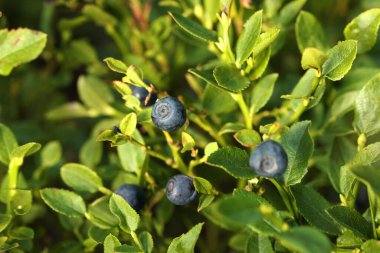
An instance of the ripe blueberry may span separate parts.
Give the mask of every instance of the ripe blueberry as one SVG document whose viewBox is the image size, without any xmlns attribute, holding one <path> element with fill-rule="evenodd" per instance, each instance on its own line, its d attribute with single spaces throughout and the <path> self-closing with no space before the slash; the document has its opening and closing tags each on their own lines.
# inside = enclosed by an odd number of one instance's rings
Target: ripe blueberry
<svg viewBox="0 0 380 253">
<path fill-rule="evenodd" d="M 190 203 L 195 199 L 197 195 L 197 191 L 196 191 L 193 183 L 193 179 L 187 176 L 183 175 L 175 175 L 167 182 L 166 189 L 166 194 L 169 201 L 176 205 L 185 205 Z"/>
<path fill-rule="evenodd" d="M 117 126 L 113 126 L 113 130 L 112 128 L 114 134 L 122 133 L 119 127 Z"/>
<path fill-rule="evenodd" d="M 152 109 L 151 117 L 155 125 L 162 130 L 167 131 L 174 131 L 182 127 L 186 120 L 186 112 L 185 108 L 180 101 L 176 98 L 168 96 L 164 98 L 157 100 Z"/>
<path fill-rule="evenodd" d="M 128 204 L 134 209 L 138 212 L 144 205 L 144 194 L 143 190 L 139 186 L 131 184 L 123 184 L 115 190 L 115 193 L 123 197 Z"/>
<path fill-rule="evenodd" d="M 156 93 L 152 93 L 149 99 L 145 105 L 145 101 L 147 97 L 149 94 L 148 90 L 142 87 L 131 85 L 130 84 L 131 91 L 132 89 L 132 94 L 139 100 L 142 107 L 147 107 L 153 105 L 157 99 L 157 95 Z"/>
<path fill-rule="evenodd" d="M 255 171 L 258 175 L 266 177 L 275 177 L 281 175 L 286 169 L 288 164 L 288 160 L 287 155 L 285 151 L 281 145 L 277 142 L 270 140 L 263 142 L 255 148 L 250 157 L 249 162 L 250 167 Z"/>
</svg>

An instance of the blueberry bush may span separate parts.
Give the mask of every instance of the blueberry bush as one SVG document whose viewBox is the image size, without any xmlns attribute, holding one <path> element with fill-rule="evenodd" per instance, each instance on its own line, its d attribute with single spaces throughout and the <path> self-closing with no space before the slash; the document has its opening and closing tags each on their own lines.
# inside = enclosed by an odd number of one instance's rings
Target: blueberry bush
<svg viewBox="0 0 380 253">
<path fill-rule="evenodd" d="M 380 253 L 380 44 L 377 39 L 380 20 L 380 0 L 374 0 L 203 0 L 34 0 L 0 1 L 0 252 L 76 253 L 85 252 L 123 253 L 178 252 L 239 252 L 254 253 L 291 252 L 306 253 L 351 252 Z"/>
</svg>

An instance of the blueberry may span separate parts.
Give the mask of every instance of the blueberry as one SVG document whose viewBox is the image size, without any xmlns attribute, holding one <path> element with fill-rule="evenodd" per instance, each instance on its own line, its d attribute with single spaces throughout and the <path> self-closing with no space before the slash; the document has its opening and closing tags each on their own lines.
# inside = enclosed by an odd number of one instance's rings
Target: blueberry
<svg viewBox="0 0 380 253">
<path fill-rule="evenodd" d="M 143 190 L 139 186 L 131 184 L 123 184 L 115 190 L 115 193 L 123 197 L 128 204 L 134 209 L 138 212 L 144 205 L 144 194 Z"/>
<path fill-rule="evenodd" d="M 153 122 L 156 126 L 162 130 L 167 131 L 174 131 L 182 127 L 186 120 L 186 112 L 185 108 L 180 101 L 176 98 L 168 96 L 164 98 L 157 100 L 153 107 L 151 115 Z"/>
<path fill-rule="evenodd" d="M 114 134 L 122 133 L 119 127 L 117 126 L 113 126 L 113 130 L 112 128 Z"/>
<path fill-rule="evenodd" d="M 286 169 L 288 164 L 288 160 L 287 155 L 285 151 L 281 145 L 277 142 L 270 140 L 263 142 L 255 148 L 250 157 L 249 162 L 250 167 L 255 171 L 258 175 L 266 177 L 275 177 L 281 175 Z"/>
<path fill-rule="evenodd" d="M 197 191 L 195 189 L 192 178 L 184 175 L 175 175 L 167 182 L 166 189 L 166 194 L 169 201 L 176 205 L 185 205 L 190 203 L 195 199 L 197 195 Z"/>
<path fill-rule="evenodd" d="M 131 85 L 130 84 L 131 91 L 132 89 L 132 94 L 139 100 L 142 107 L 147 107 L 153 105 L 157 99 L 157 95 L 156 93 L 152 93 L 149 99 L 145 105 L 145 101 L 147 97 L 149 94 L 148 90 L 142 87 Z"/>
</svg>

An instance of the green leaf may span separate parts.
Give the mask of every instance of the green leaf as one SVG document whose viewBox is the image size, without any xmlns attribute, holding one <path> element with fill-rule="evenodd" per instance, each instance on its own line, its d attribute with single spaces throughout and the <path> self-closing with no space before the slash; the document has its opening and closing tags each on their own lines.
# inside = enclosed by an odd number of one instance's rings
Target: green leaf
<svg viewBox="0 0 380 253">
<path fill-rule="evenodd" d="M 262 108 L 264 107 L 269 100 L 273 92 L 274 87 L 275 83 L 278 78 L 278 74 L 270 74 L 260 79 L 260 81 L 254 85 L 254 88 L 252 89 L 250 105 L 250 113 L 252 117 L 255 113 L 256 113 Z"/>
<path fill-rule="evenodd" d="M 218 88 L 212 85 L 207 85 L 202 95 L 202 105 L 206 112 L 210 114 L 216 114 L 228 112 L 232 111 L 237 106 L 236 102 L 231 96 L 229 92 L 219 87 Z"/>
<path fill-rule="evenodd" d="M 266 203 L 266 201 L 259 196 L 252 192 L 247 192 L 243 190 L 240 190 L 231 195 L 226 196 L 216 201 L 209 206 L 203 210 L 203 214 L 211 221 L 216 224 L 226 229 L 240 229 L 245 227 L 248 225 L 254 225 L 263 218 L 259 208 L 261 203 Z"/>
<path fill-rule="evenodd" d="M 211 142 L 207 144 L 204 149 L 204 157 L 207 158 L 213 153 L 218 150 L 219 147 L 218 146 L 217 142 Z"/>
<path fill-rule="evenodd" d="M 333 81 L 337 81 L 343 78 L 348 72 L 350 70 L 357 53 L 357 42 L 353 40 L 345 40 L 347 41 L 340 42 L 335 46 L 327 52 L 327 58 L 322 67 L 322 75 L 326 76 L 329 79 Z"/>
<path fill-rule="evenodd" d="M 297 97 L 305 97 L 307 98 L 311 96 L 314 88 L 318 83 L 319 79 L 317 75 L 317 71 L 313 69 L 308 69 L 304 74 L 298 82 L 294 88 L 291 94 L 292 96 Z M 293 109 L 293 110 L 297 110 L 298 106 L 302 106 L 303 100 L 304 99 L 292 99 L 290 102 Z"/>
<path fill-rule="evenodd" d="M 261 142 L 261 138 L 259 134 L 255 130 L 251 129 L 242 129 L 244 130 L 240 130 L 234 134 L 234 138 L 243 146 L 248 147 L 254 147 Z"/>
<path fill-rule="evenodd" d="M 313 153 L 314 149 L 314 144 L 309 132 L 310 121 L 302 121 L 296 123 L 292 125 L 288 131 L 281 137 L 280 142 L 285 150 L 287 154 L 288 158 L 288 166 L 283 176 L 285 180 L 285 185 L 290 186 L 301 182 L 302 178 L 306 175 L 308 167 L 308 161 L 311 157 Z"/>
<path fill-rule="evenodd" d="M 340 118 L 350 111 L 354 109 L 354 107 L 355 101 L 358 96 L 359 91 L 350 91 L 352 92 L 347 92 L 335 98 L 333 103 L 330 108 L 327 119 L 328 119 L 328 122 L 333 122 Z"/>
<path fill-rule="evenodd" d="M 201 79 L 209 84 L 213 85 L 217 87 L 221 88 L 223 87 L 219 87 L 214 77 L 213 73 L 213 69 L 202 70 L 194 69 L 189 69 L 188 72 L 192 74 Z"/>
<path fill-rule="evenodd" d="M 253 234 L 248 238 L 245 250 L 245 253 L 274 253 L 271 243 L 270 239 L 267 236 L 258 234 Z"/>
<path fill-rule="evenodd" d="M 339 224 L 352 231 L 359 236 L 363 237 L 364 238 L 370 238 L 372 235 L 372 228 L 370 223 L 359 213 L 354 209 L 349 207 L 341 206 L 334 206 L 327 209 L 326 210 L 327 213 Z"/>
<path fill-rule="evenodd" d="M 380 73 L 368 82 L 365 85 L 360 91 L 356 99 L 355 106 L 355 113 L 354 126 L 360 133 L 364 133 L 367 137 L 375 134 L 380 131 L 380 123 L 379 119 L 380 111 L 380 99 L 379 101 L 380 93 Z"/>
<path fill-rule="evenodd" d="M 3 124 L 0 123 L 0 143 L 2 143 L 2 145 L 0 145 L 0 160 L 3 164 L 8 165 L 10 161 L 12 151 L 18 146 L 17 141 L 13 133 L 8 127 Z"/>
<path fill-rule="evenodd" d="M 325 35 L 322 26 L 314 15 L 310 13 L 305 11 L 301 11 L 298 16 L 296 21 L 295 30 L 297 42 L 298 47 L 301 53 L 303 53 L 305 49 L 310 47 L 312 48 L 316 48 L 320 50 L 325 50 Z"/>
<path fill-rule="evenodd" d="M 25 190 L 17 189 L 12 191 L 14 195 L 11 199 L 10 206 L 14 214 L 19 215 L 24 215 L 28 213 L 31 210 L 32 206 L 32 198 L 33 198 L 31 190 Z"/>
<path fill-rule="evenodd" d="M 231 175 L 236 178 L 241 178 L 250 179 L 256 176 L 252 168 L 250 168 L 248 161 L 249 159 L 248 154 L 244 150 L 234 147 L 226 147 L 217 150 L 208 157 L 207 163 L 210 165 L 221 168 Z"/>
<path fill-rule="evenodd" d="M 131 136 L 135 130 L 137 125 L 137 116 L 134 112 L 128 114 L 121 120 L 120 125 L 120 129 L 123 134 L 129 136 Z"/>
<path fill-rule="evenodd" d="M 115 59 L 111 57 L 108 57 L 103 60 L 112 71 L 119 73 L 126 74 L 128 68 L 126 64 L 119 60 Z"/>
<path fill-rule="evenodd" d="M 146 156 L 145 148 L 139 145 L 129 142 L 124 144 L 117 147 L 117 150 L 118 154 L 122 167 L 125 171 L 132 172 L 139 174 L 140 172 Z M 134 137 L 135 139 L 141 143 L 143 143 L 143 139 L 140 134 L 136 131 L 135 130 Z"/>
<path fill-rule="evenodd" d="M 259 39 L 258 39 L 252 52 L 252 55 L 254 59 L 257 56 L 266 49 L 272 45 L 272 44 L 277 38 L 280 32 L 280 29 L 274 28 L 273 29 L 267 32 L 260 34 Z"/>
<path fill-rule="evenodd" d="M 99 244 L 103 244 L 106 238 L 109 234 L 111 234 L 118 237 L 119 231 L 117 228 L 109 229 L 101 229 L 95 226 L 91 226 L 88 230 L 88 236 Z M 66 217 L 64 216 L 59 216 L 62 217 Z M 78 224 L 78 221 L 77 222 Z"/>
<path fill-rule="evenodd" d="M 98 25 L 101 26 L 108 28 L 106 27 L 112 27 L 116 25 L 117 23 L 117 19 L 97 6 L 96 5 L 86 4 L 82 9 L 82 11 L 83 15 L 89 18 Z"/>
<path fill-rule="evenodd" d="M 218 134 L 221 135 L 228 133 L 234 133 L 245 128 L 244 124 L 238 122 L 234 123 L 232 122 L 228 122 L 219 130 Z"/>
<path fill-rule="evenodd" d="M 105 238 L 104 243 L 104 253 L 114 253 L 115 251 L 115 247 L 120 246 L 121 244 L 119 240 L 114 235 L 110 234 Z"/>
<path fill-rule="evenodd" d="M 86 211 L 85 203 L 82 197 L 73 192 L 61 189 L 50 188 L 46 188 L 39 191 L 43 200 L 50 208 L 57 212 L 70 217 L 79 217 L 84 215 Z"/>
<path fill-rule="evenodd" d="M 30 62 L 36 58 L 40 55 L 46 44 L 47 39 L 47 35 L 41 32 L 32 30 L 25 28 L 20 28 L 13 30 L 8 30 L 4 29 L 0 30 L 0 75 L 8 76 L 11 73 L 12 69 L 24 63 Z"/>
<path fill-rule="evenodd" d="M 213 74 L 219 86 L 220 86 L 232 92 L 236 93 L 240 92 L 249 87 L 250 81 L 244 76 L 242 76 L 240 72 L 235 66 L 231 65 L 223 65 L 216 67 L 213 72 Z"/>
<path fill-rule="evenodd" d="M 193 180 L 194 186 L 197 191 L 198 192 L 204 194 L 213 194 L 213 187 L 211 183 L 207 180 L 203 178 L 199 177 L 194 177 Z"/>
<path fill-rule="evenodd" d="M 181 153 L 192 150 L 192 149 L 195 145 L 195 141 L 191 135 L 185 132 L 182 132 L 182 143 L 183 149 L 182 147 Z"/>
<path fill-rule="evenodd" d="M 170 253 L 179 253 L 177 252 L 186 253 L 194 253 L 194 249 L 199 236 L 202 229 L 203 223 L 199 223 L 193 227 L 186 233 L 181 235 L 181 236 L 174 238 L 169 247 L 167 252 Z"/>
<path fill-rule="evenodd" d="M 320 194 L 310 187 L 299 185 L 297 185 L 291 188 L 293 195 L 296 201 L 297 208 L 304 218 L 312 225 L 324 232 L 334 235 L 338 235 L 339 231 L 331 219 L 324 210 L 332 205 L 322 196 Z"/>
<path fill-rule="evenodd" d="M 128 84 L 125 83 L 120 81 L 114 80 L 113 83 L 114 88 L 118 91 L 119 94 L 123 96 L 123 100 L 125 96 L 132 94 L 132 92 Z"/>
<path fill-rule="evenodd" d="M 326 236 L 316 229 L 311 227 L 302 226 L 298 226 L 293 228 L 290 230 L 279 235 L 279 239 L 284 246 L 292 251 L 295 251 L 301 253 L 330 253 L 332 249 L 330 241 Z"/>
<path fill-rule="evenodd" d="M 375 253 L 380 252 L 380 245 L 378 240 L 372 239 L 367 241 L 361 245 L 361 250 L 362 248 L 363 253 Z"/>
<path fill-rule="evenodd" d="M 60 160 L 62 155 L 62 149 L 61 144 L 57 141 L 50 141 L 45 145 L 41 151 L 40 155 L 41 159 L 41 166 L 45 167 L 46 168 L 52 167 L 57 164 Z"/>
<path fill-rule="evenodd" d="M 31 142 L 15 148 L 12 152 L 11 155 L 11 161 L 18 165 L 19 166 L 21 166 L 23 163 L 24 158 L 35 153 L 40 150 L 41 146 L 39 143 Z"/>
<path fill-rule="evenodd" d="M 111 212 L 109 208 L 109 196 L 105 196 L 96 200 L 92 203 L 90 204 L 88 208 L 88 212 L 86 214 L 86 218 L 93 224 L 98 227 L 102 229 L 110 229 L 118 226 L 118 220 Z"/>
<path fill-rule="evenodd" d="M 246 21 L 244 25 L 244 29 L 237 42 L 236 49 L 236 57 L 237 57 L 236 61 L 240 64 L 246 60 L 250 55 L 256 43 L 261 31 L 262 19 L 262 10 L 256 12 Z"/>
<path fill-rule="evenodd" d="M 153 249 L 154 245 L 153 239 L 151 234 L 149 232 L 145 231 L 141 232 L 138 237 L 143 247 L 144 253 L 151 253 Z"/>
<path fill-rule="evenodd" d="M 364 148 L 358 152 L 350 162 L 344 165 L 340 169 L 340 188 L 342 193 L 347 196 L 352 189 L 355 179 L 352 173 L 351 169 L 355 167 L 370 166 L 380 160 L 380 141 L 369 145 Z"/>
<path fill-rule="evenodd" d="M 9 237 L 18 240 L 30 240 L 34 238 L 34 233 L 33 229 L 32 229 L 28 227 L 15 227 L 8 233 Z"/>
<path fill-rule="evenodd" d="M 195 22 L 178 14 L 169 12 L 169 14 L 180 27 L 187 32 L 192 35 L 204 41 L 217 42 L 217 36 L 214 32 L 207 29 Z"/>
<path fill-rule="evenodd" d="M 113 252 L 118 253 L 142 253 L 144 252 L 140 249 L 134 246 L 126 245 L 125 244 L 120 246 L 115 247 L 115 251 Z"/>
<path fill-rule="evenodd" d="M 253 63 L 252 68 L 253 70 L 249 75 L 250 80 L 255 80 L 261 77 L 262 75 L 265 71 L 268 65 L 270 59 L 271 53 L 271 47 L 269 47 L 267 48 L 256 56 Z"/>
<path fill-rule="evenodd" d="M 8 226 L 12 219 L 12 216 L 7 214 L 0 214 L 0 232 L 1 232 Z"/>
<path fill-rule="evenodd" d="M 103 150 L 103 146 L 102 143 L 97 142 L 93 137 L 90 137 L 83 145 L 80 150 L 79 157 L 81 163 L 85 165 L 90 167 L 94 167 L 98 165 L 101 160 Z"/>
<path fill-rule="evenodd" d="M 48 120 L 61 120 L 78 118 L 89 117 L 94 117 L 98 115 L 98 113 L 88 111 L 81 103 L 75 102 L 70 102 L 48 111 L 45 116 Z"/>
<path fill-rule="evenodd" d="M 98 78 L 94 76 L 80 76 L 78 80 L 78 90 L 79 96 L 82 102 L 87 106 L 95 110 L 99 113 L 103 113 L 104 114 L 109 115 L 114 113 L 114 109 L 108 104 L 114 101 L 113 95 L 110 90 L 104 82 Z"/>
<path fill-rule="evenodd" d="M 380 197 L 380 184 L 378 180 L 378 179 L 380 175 L 380 170 L 376 168 L 369 166 L 356 166 L 351 169 L 351 170 L 354 175 L 362 182 L 374 191 L 375 194 Z"/>
<path fill-rule="evenodd" d="M 318 49 L 309 47 L 310 48 L 305 48 L 302 54 L 301 65 L 304 70 L 311 68 L 312 68 L 317 70 L 319 75 L 321 74 L 322 66 L 325 61 L 327 57 L 326 54 Z"/>
<path fill-rule="evenodd" d="M 375 44 L 377 39 L 377 35 L 380 23 L 380 8 L 372 9 L 366 11 L 362 13 L 356 17 L 345 27 L 344 31 L 344 35 L 347 40 L 350 39 L 358 41 L 358 54 L 363 53 L 369 51 Z"/>
<path fill-rule="evenodd" d="M 109 206 L 112 213 L 118 218 L 119 222 L 120 228 L 127 232 L 135 231 L 138 227 L 139 221 L 140 223 L 140 218 L 139 216 L 133 208 L 120 196 L 116 194 L 112 194 L 111 198 L 110 199 Z"/>
<path fill-rule="evenodd" d="M 203 209 L 207 207 L 212 203 L 215 198 L 215 195 L 201 195 L 199 198 L 199 203 L 197 209 L 198 212 L 202 211 Z"/>
<path fill-rule="evenodd" d="M 62 179 L 65 183 L 76 191 L 93 193 L 97 192 L 99 188 L 103 186 L 101 178 L 92 170 L 86 166 L 80 164 L 72 163 L 68 163 L 61 167 L 60 173 Z"/>
<path fill-rule="evenodd" d="M 286 26 L 295 18 L 298 13 L 302 8 L 306 2 L 306 0 L 295 0 L 288 3 L 281 9 L 279 19 L 280 23 L 282 26 Z"/>
</svg>

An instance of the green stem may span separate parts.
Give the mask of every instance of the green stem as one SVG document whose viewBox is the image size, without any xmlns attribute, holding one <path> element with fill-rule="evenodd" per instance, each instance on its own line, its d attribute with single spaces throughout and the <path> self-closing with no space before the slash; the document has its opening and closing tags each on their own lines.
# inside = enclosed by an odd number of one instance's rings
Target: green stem
<svg viewBox="0 0 380 253">
<path fill-rule="evenodd" d="M 139 239 L 138 238 L 137 234 L 133 231 L 130 232 L 131 236 L 136 244 L 140 249 L 143 249 L 143 247 Z"/>
<path fill-rule="evenodd" d="M 247 129 L 252 129 L 252 121 L 249 110 L 247 104 L 246 104 L 244 99 L 242 93 L 234 94 L 231 93 L 231 95 L 233 98 L 238 104 L 245 120 L 245 124 Z"/>
<path fill-rule="evenodd" d="M 175 147 L 174 142 L 171 136 L 167 131 L 163 131 L 164 134 L 168 144 L 171 150 L 175 164 L 175 167 L 182 173 L 186 175 L 188 172 L 187 166 L 186 166 L 179 153 L 178 154 L 178 149 Z"/>
<path fill-rule="evenodd" d="M 289 197 L 287 193 L 283 187 L 274 179 L 269 179 L 277 189 L 279 193 L 287 208 L 294 218 L 296 218 L 296 214 L 293 207 Z"/>
<path fill-rule="evenodd" d="M 118 34 L 113 26 L 107 26 L 106 29 L 107 33 L 111 36 L 114 41 L 123 55 L 124 56 L 126 56 L 127 55 L 129 50 L 128 49 L 126 46 L 126 42 L 124 42 L 122 37 Z"/>
<path fill-rule="evenodd" d="M 152 150 L 148 147 L 147 151 L 146 151 L 148 155 L 161 160 L 167 164 L 171 164 L 172 160 L 172 159 L 161 154 L 153 150 Z"/>
<path fill-rule="evenodd" d="M 376 211 L 374 206 L 375 196 L 371 189 L 367 188 L 368 192 L 369 202 L 370 207 L 371 221 L 373 231 L 373 235 L 376 240 L 378 239 L 377 235 L 375 219 L 375 213 Z"/>
<path fill-rule="evenodd" d="M 285 118 L 282 123 L 286 125 L 289 125 L 293 123 L 299 119 L 303 113 L 307 108 L 310 102 L 310 99 L 303 99 L 302 103 L 300 103 L 296 109 L 291 115 L 287 115 Z M 312 86 L 309 92 L 306 96 L 308 97 L 312 95 L 320 83 L 324 82 L 326 81 L 322 78 L 321 80 L 319 76 L 315 76 Z"/>
<path fill-rule="evenodd" d="M 103 186 L 99 187 L 98 190 L 102 193 L 106 195 L 111 195 L 113 192 L 109 189 Z"/>
<path fill-rule="evenodd" d="M 17 187 L 18 175 L 19 169 L 19 165 L 16 160 L 14 160 L 12 159 L 9 165 L 8 174 L 8 189 L 7 208 L 7 213 L 9 214 L 11 211 L 11 201 L 13 197 L 15 194 L 15 190 Z"/>
<path fill-rule="evenodd" d="M 189 119 L 196 124 L 206 132 L 210 134 L 221 146 L 226 146 L 227 144 L 224 138 L 220 135 L 219 135 L 217 131 L 204 120 L 201 120 L 198 115 L 192 114 L 190 116 L 189 114 Z"/>
</svg>

